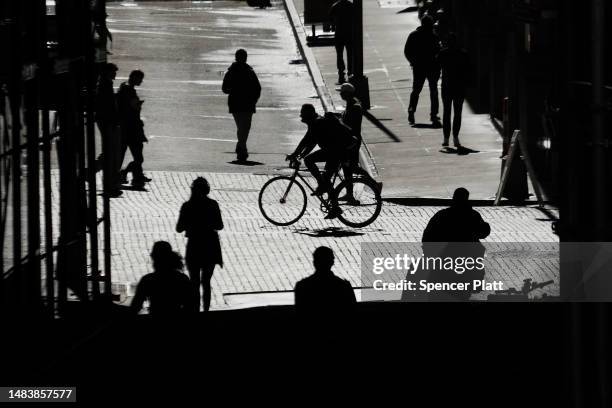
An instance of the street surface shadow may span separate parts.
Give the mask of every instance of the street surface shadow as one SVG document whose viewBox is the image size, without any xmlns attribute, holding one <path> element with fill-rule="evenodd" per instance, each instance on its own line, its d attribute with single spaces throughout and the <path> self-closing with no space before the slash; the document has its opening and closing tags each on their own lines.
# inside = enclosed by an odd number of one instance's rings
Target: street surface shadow
<svg viewBox="0 0 612 408">
<path fill-rule="evenodd" d="M 397 14 L 405 13 L 410 12 L 414 12 L 418 11 L 418 6 L 411 6 L 397 12 Z"/>
<path fill-rule="evenodd" d="M 396 135 L 381 122 L 381 121 L 382 120 L 377 118 L 372 114 L 368 111 L 363 112 L 363 116 L 395 142 L 399 142 L 401 141 L 397 135 Z M 383 120 L 388 120 L 386 119 L 381 119 Z"/>
<path fill-rule="evenodd" d="M 265 164 L 260 162 L 247 160 L 241 161 L 235 160 L 227 163 L 232 164 L 246 166 L 252 166 L 263 165 Z"/>
<path fill-rule="evenodd" d="M 148 191 L 145 187 L 140 187 L 129 185 L 124 185 L 120 186 L 120 188 L 121 190 L 130 191 L 149 192 Z"/>
<path fill-rule="evenodd" d="M 300 229 L 293 231 L 296 233 L 306 235 L 313 237 L 320 237 L 318 238 L 327 237 L 333 237 L 337 238 L 358 236 L 365 235 L 362 233 L 340 227 L 328 227 L 321 229 L 316 229 L 312 230 L 307 228 Z"/>
<path fill-rule="evenodd" d="M 442 127 L 441 125 L 437 125 L 429 123 L 414 123 L 416 124 L 412 125 L 413 128 L 428 129 L 441 129 Z"/>
<path fill-rule="evenodd" d="M 479 153 L 481 152 L 464 146 L 458 148 L 444 147 L 440 150 L 441 153 L 448 154 L 467 155 L 475 153 Z"/>
</svg>

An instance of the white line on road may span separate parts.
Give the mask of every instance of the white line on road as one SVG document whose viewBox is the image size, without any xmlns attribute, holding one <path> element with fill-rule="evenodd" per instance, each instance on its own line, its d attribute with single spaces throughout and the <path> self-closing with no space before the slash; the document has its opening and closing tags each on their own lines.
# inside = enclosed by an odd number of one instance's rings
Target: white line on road
<svg viewBox="0 0 612 408">
<path fill-rule="evenodd" d="M 212 138 L 208 138 L 186 137 L 173 136 L 157 135 L 151 135 L 150 134 L 149 139 L 159 138 L 178 139 L 194 140 L 203 141 L 209 141 L 224 142 L 235 143 L 235 140 L 220 139 Z"/>
</svg>

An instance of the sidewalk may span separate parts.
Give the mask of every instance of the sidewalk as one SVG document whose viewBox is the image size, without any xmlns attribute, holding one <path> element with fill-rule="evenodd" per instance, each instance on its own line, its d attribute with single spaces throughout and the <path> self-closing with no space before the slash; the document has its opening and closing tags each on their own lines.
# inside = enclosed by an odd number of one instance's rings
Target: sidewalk
<svg viewBox="0 0 612 408">
<path fill-rule="evenodd" d="M 381 180 L 384 184 L 383 197 L 418 197 L 449 198 L 457 187 L 466 187 L 471 193 L 470 199 L 489 200 L 494 198 L 500 175 L 501 138 L 491 124 L 487 115 L 475 115 L 466 102 L 464 106 L 463 121 L 460 137 L 463 146 L 479 152 L 461 156 L 441 152 L 442 130 L 428 128 L 430 104 L 427 84 L 421 93 L 416 114 L 417 126 L 411 127 L 407 121 L 407 106 L 412 84 L 412 72 L 403 54 L 403 48 L 407 37 L 419 24 L 416 12 L 397 13 L 414 2 L 405 0 L 396 2 L 371 0 L 363 2 L 364 42 L 364 73 L 369 79 L 371 106 L 370 114 L 377 120 L 371 121 L 364 119 L 362 133 Z M 344 108 L 338 91 L 335 50 L 333 46 L 309 48 L 316 61 L 308 61 L 319 70 L 333 100 L 333 105 L 339 110 Z M 303 21 L 303 0 L 286 0 L 293 3 Z M 310 33 L 310 26 L 298 28 Z M 440 99 L 440 118 L 442 115 L 442 108 Z"/>
</svg>

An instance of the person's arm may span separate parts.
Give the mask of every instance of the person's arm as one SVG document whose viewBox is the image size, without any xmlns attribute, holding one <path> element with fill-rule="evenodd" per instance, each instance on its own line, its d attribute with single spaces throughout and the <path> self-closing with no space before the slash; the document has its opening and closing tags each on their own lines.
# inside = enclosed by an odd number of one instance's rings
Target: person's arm
<svg viewBox="0 0 612 408">
<path fill-rule="evenodd" d="M 254 101 L 255 105 L 258 101 L 261 95 L 261 86 L 257 76 L 255 72 L 253 70 L 253 84 L 254 88 L 253 93 Z"/>
<path fill-rule="evenodd" d="M 289 155 L 291 159 L 294 158 L 303 157 L 312 151 L 316 145 L 316 143 L 314 143 L 314 139 L 311 132 L 310 127 L 309 129 L 298 145 L 293 153 Z"/>
<path fill-rule="evenodd" d="M 179 215 L 179 218 L 176 227 L 176 232 L 181 233 L 185 231 L 186 229 L 186 216 L 185 212 L 186 212 L 185 208 L 185 204 L 182 205 Z"/>
<path fill-rule="evenodd" d="M 412 58 L 413 56 L 413 34 L 411 33 L 408 37 L 405 44 L 404 51 L 404 55 L 405 57 L 412 66 L 413 64 Z"/>
<path fill-rule="evenodd" d="M 224 76 L 224 78 L 222 84 L 222 90 L 225 94 L 229 94 L 231 92 L 232 84 L 232 75 L 230 70 L 228 70 Z"/>
<path fill-rule="evenodd" d="M 212 227 L 213 229 L 218 231 L 223 229 L 225 227 L 224 226 L 220 210 L 218 203 L 215 202 L 214 208 L 213 223 Z"/>
<path fill-rule="evenodd" d="M 145 291 L 143 287 L 146 283 L 144 278 L 138 283 L 137 287 L 136 292 L 129 307 L 134 314 L 138 314 L 142 308 L 146 298 Z"/>
<path fill-rule="evenodd" d="M 476 232 L 478 240 L 479 239 L 483 239 L 489 236 L 489 235 L 491 231 L 489 223 L 485 222 L 482 218 L 480 214 L 477 212 L 475 212 L 477 216 L 477 228 Z"/>
</svg>

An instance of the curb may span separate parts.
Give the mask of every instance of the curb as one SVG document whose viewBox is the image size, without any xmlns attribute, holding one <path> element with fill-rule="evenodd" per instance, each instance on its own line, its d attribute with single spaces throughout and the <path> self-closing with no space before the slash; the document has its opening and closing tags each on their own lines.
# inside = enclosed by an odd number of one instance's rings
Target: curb
<svg viewBox="0 0 612 408">
<path fill-rule="evenodd" d="M 305 62 L 316 91 L 325 111 L 336 111 L 329 89 L 325 83 L 315 57 L 313 53 L 307 45 L 306 40 L 306 31 L 301 21 L 293 0 L 283 0 L 284 7 L 290 22 L 301 55 Z M 360 165 L 372 178 L 376 179 L 379 173 L 372 156 L 364 140 L 359 153 L 360 159 Z"/>
</svg>

